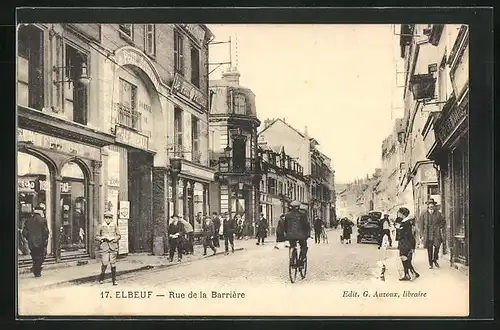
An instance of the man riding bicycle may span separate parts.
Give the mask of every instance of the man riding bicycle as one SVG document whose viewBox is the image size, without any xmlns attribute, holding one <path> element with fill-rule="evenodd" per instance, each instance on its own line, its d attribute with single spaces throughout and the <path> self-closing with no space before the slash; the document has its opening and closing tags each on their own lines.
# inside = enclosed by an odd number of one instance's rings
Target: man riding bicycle
<svg viewBox="0 0 500 330">
<path fill-rule="evenodd" d="M 301 204 L 301 203 L 297 201 L 293 201 L 290 205 L 290 210 L 285 215 L 284 223 L 283 228 L 285 234 L 285 238 L 290 242 L 290 248 L 295 248 L 298 240 L 300 247 L 299 260 L 298 258 L 299 265 L 296 266 L 301 266 L 304 260 L 306 260 L 308 247 L 307 246 L 307 240 L 310 236 L 311 231 L 311 227 L 307 218 L 307 215 L 299 209 Z M 294 261 L 297 255 L 292 255 Z M 293 252 L 296 254 L 296 250 Z"/>
</svg>

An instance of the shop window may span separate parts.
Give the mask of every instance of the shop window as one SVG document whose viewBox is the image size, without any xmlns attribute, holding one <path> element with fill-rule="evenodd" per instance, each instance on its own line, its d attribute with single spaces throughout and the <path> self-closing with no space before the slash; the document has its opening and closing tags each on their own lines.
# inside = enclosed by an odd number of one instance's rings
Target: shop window
<svg viewBox="0 0 500 330">
<path fill-rule="evenodd" d="M 175 72 L 180 74 L 180 75 L 184 76 L 184 52 L 183 47 L 184 47 L 182 34 L 176 29 L 174 31 L 174 66 Z"/>
<path fill-rule="evenodd" d="M 49 238 L 47 248 L 47 255 L 53 255 L 53 243 L 52 234 L 53 230 L 52 207 L 51 175 L 48 166 L 41 160 L 29 154 L 18 152 L 17 155 L 18 196 L 18 256 L 20 262 L 30 262 L 31 258 L 28 243 L 22 234 L 26 220 L 33 216 L 33 211 L 35 207 L 41 207 L 44 211 L 45 218 L 47 219 L 49 230 Z"/>
<path fill-rule="evenodd" d="M 133 40 L 133 24 L 119 24 L 119 29 L 120 37 L 121 37 L 128 40 Z"/>
<path fill-rule="evenodd" d="M 199 163 L 201 159 L 200 146 L 199 147 L 200 141 L 200 123 L 199 119 L 195 116 L 192 116 L 191 127 L 192 149 L 192 160 Z"/>
<path fill-rule="evenodd" d="M 122 125 L 128 128 L 135 130 L 141 130 L 140 124 L 141 122 L 141 113 L 137 109 L 137 86 L 136 86 L 121 78 L 119 80 L 119 102 L 118 107 L 117 120 L 118 124 Z"/>
<path fill-rule="evenodd" d="M 174 113 L 174 153 L 176 157 L 184 157 L 183 150 L 183 126 L 182 122 L 183 116 L 182 109 L 178 108 L 175 108 Z"/>
<path fill-rule="evenodd" d="M 245 115 L 246 113 L 246 99 L 244 95 L 240 94 L 236 94 L 234 97 L 233 104 L 234 113 L 237 114 Z"/>
<path fill-rule="evenodd" d="M 39 110 L 43 109 L 44 103 L 44 96 L 43 89 L 44 83 L 43 74 L 44 70 L 43 63 L 43 32 L 39 29 L 31 25 L 21 25 L 18 30 L 18 45 L 17 68 L 17 103 L 21 105 L 30 107 Z"/>
<path fill-rule="evenodd" d="M 65 75 L 67 82 L 63 82 L 62 85 L 64 89 L 64 97 L 65 101 L 64 106 L 65 112 L 69 118 L 75 122 L 85 125 L 87 124 L 87 87 L 78 80 L 80 78 L 84 69 L 87 65 L 87 56 L 70 45 L 65 45 Z"/>
<path fill-rule="evenodd" d="M 200 63 L 199 51 L 196 47 L 192 46 L 191 47 L 191 83 L 195 85 L 195 86 L 199 88 L 200 86 Z"/>
<path fill-rule="evenodd" d="M 87 236 L 88 229 L 87 212 L 87 187 L 84 175 L 79 165 L 73 162 L 68 162 L 63 168 L 61 173 L 62 181 L 60 186 L 61 194 L 59 207 L 61 208 L 61 227 L 59 232 L 61 245 L 61 253 L 63 256 L 68 255 L 75 255 L 87 252 L 88 242 L 89 238 Z"/>
<path fill-rule="evenodd" d="M 155 45 L 156 41 L 155 34 L 155 25 L 153 24 L 146 24 L 145 27 L 145 46 L 144 46 L 146 55 L 147 54 L 153 56 L 155 55 Z"/>
</svg>

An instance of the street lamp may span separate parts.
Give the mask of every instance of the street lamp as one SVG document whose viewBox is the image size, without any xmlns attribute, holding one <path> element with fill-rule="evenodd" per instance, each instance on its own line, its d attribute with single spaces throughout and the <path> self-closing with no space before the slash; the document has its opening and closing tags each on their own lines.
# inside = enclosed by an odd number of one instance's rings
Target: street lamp
<svg viewBox="0 0 500 330">
<path fill-rule="evenodd" d="M 88 72 L 87 64 L 83 61 L 81 64 L 81 73 L 79 77 L 78 78 L 78 82 L 84 86 L 88 86 L 90 82 L 91 78 L 89 77 Z M 67 67 L 59 67 L 53 66 L 53 71 L 59 74 L 60 70 L 68 68 L 72 68 L 71 66 Z M 73 82 L 73 78 L 69 78 L 66 80 L 56 80 L 52 83 L 56 84 L 64 82 L 69 82 L 67 83 Z"/>
</svg>

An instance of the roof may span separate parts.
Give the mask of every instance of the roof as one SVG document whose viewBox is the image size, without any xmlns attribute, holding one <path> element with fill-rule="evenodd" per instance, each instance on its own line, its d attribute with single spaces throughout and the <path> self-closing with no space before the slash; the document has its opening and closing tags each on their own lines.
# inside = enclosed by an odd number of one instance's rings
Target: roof
<svg viewBox="0 0 500 330">
<path fill-rule="evenodd" d="M 305 135 L 296 129 L 292 126 L 287 123 L 282 119 L 280 118 L 276 118 L 278 119 L 275 119 L 260 132 L 258 133 L 259 135 L 261 134 L 277 122 L 280 121 L 297 133 L 297 134 L 303 138 L 305 138 Z"/>
</svg>

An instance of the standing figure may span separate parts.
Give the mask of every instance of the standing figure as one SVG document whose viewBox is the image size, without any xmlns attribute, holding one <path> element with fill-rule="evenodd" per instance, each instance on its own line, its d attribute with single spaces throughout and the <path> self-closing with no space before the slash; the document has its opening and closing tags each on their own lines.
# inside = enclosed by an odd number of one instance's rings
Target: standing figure
<svg viewBox="0 0 500 330">
<path fill-rule="evenodd" d="M 264 241 L 267 236 L 268 227 L 268 223 L 264 216 L 265 215 L 261 213 L 261 215 L 260 219 L 257 223 L 256 225 L 257 233 L 257 241 L 256 245 L 259 245 L 261 242 L 263 246 L 264 245 Z"/>
<path fill-rule="evenodd" d="M 385 281 L 386 264 L 388 251 L 389 242 L 388 237 L 384 235 L 383 237 L 382 235 L 382 241 L 378 249 L 382 248 L 381 252 L 380 261 L 381 270 L 380 277 L 381 281 Z"/>
<path fill-rule="evenodd" d="M 298 262 L 299 264 L 295 266 L 301 266 L 307 257 L 307 253 L 308 249 L 307 244 L 307 240 L 311 234 L 311 227 L 309 222 L 305 213 L 299 210 L 301 203 L 297 201 L 290 202 L 290 211 L 285 214 L 284 225 L 284 237 L 288 240 L 290 244 L 290 248 L 296 247 L 298 241 L 300 248 Z M 294 255 L 292 257 L 294 260 L 298 256 Z"/>
<path fill-rule="evenodd" d="M 46 255 L 49 235 L 48 223 L 45 217 L 44 211 L 42 206 L 38 206 L 33 210 L 33 215 L 27 218 L 24 224 L 24 227 L 22 231 L 22 235 L 27 241 L 32 259 L 32 271 L 35 277 L 40 277 L 41 275 L 42 265 Z"/>
<path fill-rule="evenodd" d="M 213 219 L 214 231 L 215 231 L 213 240 L 213 244 L 216 248 L 220 247 L 219 236 L 219 234 L 221 226 L 221 221 L 217 213 L 218 212 L 213 212 L 212 219 Z"/>
<path fill-rule="evenodd" d="M 316 214 L 314 222 L 315 239 L 315 243 L 319 244 L 320 242 L 321 244 L 321 236 L 324 225 L 324 223 Z"/>
<path fill-rule="evenodd" d="M 203 256 L 207 255 L 207 249 L 209 246 L 212 250 L 214 255 L 216 254 L 216 249 L 213 244 L 213 240 L 215 233 L 214 225 L 211 219 L 207 216 L 203 224 L 203 234 L 202 232 L 203 238 L 203 245 L 204 251 Z"/>
<path fill-rule="evenodd" d="M 236 214 L 233 219 L 235 219 L 237 226 L 237 239 L 242 239 L 243 235 L 243 221 L 239 215 L 237 214 Z"/>
<path fill-rule="evenodd" d="M 182 260 L 182 238 L 185 233 L 184 227 L 180 221 L 179 223 L 179 219 L 178 215 L 174 214 L 168 228 L 169 246 L 169 261 L 173 263 L 174 254 L 177 249 L 178 257 L 179 264 Z"/>
<path fill-rule="evenodd" d="M 190 222 L 186 220 L 181 216 L 179 216 L 179 222 L 182 224 L 186 237 L 181 237 L 181 245 L 183 253 L 184 254 L 193 254 L 194 252 L 194 229 Z"/>
<path fill-rule="evenodd" d="M 100 243 L 99 247 L 101 255 L 101 273 L 99 279 L 99 283 L 102 284 L 104 280 L 105 274 L 108 264 L 112 265 L 111 266 L 112 284 L 117 286 L 116 277 L 116 262 L 118 251 L 118 242 L 122 236 L 119 233 L 117 223 L 113 221 L 113 214 L 107 210 L 104 215 L 104 220 L 98 228 L 96 238 Z"/>
<path fill-rule="evenodd" d="M 435 200 L 430 198 L 427 204 L 428 209 L 421 215 L 420 222 L 423 227 L 421 241 L 423 241 L 428 253 L 428 261 L 430 270 L 433 266 L 440 267 L 437 261 L 439 256 L 439 250 L 441 243 L 443 243 L 445 236 L 445 229 L 446 223 L 444 218 L 440 212 L 435 209 Z"/>
<path fill-rule="evenodd" d="M 285 215 L 281 213 L 280 218 L 277 224 L 276 231 L 276 243 L 274 248 L 277 249 L 279 249 L 278 244 L 282 242 L 285 242 L 284 225 Z"/>
<path fill-rule="evenodd" d="M 389 215 L 384 213 L 384 217 L 380 220 L 380 229 L 379 244 L 378 248 L 380 249 L 382 245 L 384 237 L 387 236 L 389 245 L 389 247 L 392 247 L 392 241 L 390 228 L 391 228 L 390 224 Z"/>
<path fill-rule="evenodd" d="M 399 238 L 398 247 L 404 271 L 404 274 L 400 281 L 407 281 L 411 279 L 410 272 L 414 275 L 415 279 L 421 276 L 417 273 L 412 264 L 412 258 L 416 245 L 416 240 L 414 234 L 414 223 L 413 219 L 409 217 L 409 211 L 406 207 L 401 207 L 398 211 L 398 217 L 402 218 L 401 222 L 396 225 L 400 233 Z"/>
<path fill-rule="evenodd" d="M 234 253 L 234 234 L 236 230 L 237 226 L 236 221 L 234 218 L 232 220 L 229 216 L 228 212 L 225 212 L 223 216 L 223 225 L 222 223 L 225 248 L 225 252 L 227 256 L 229 253 L 229 243 L 231 246 L 231 252 Z"/>
<path fill-rule="evenodd" d="M 351 240 L 352 228 L 354 225 L 354 223 L 350 220 L 346 218 L 344 218 L 341 223 L 341 228 L 342 226 L 343 232 L 341 238 L 342 239 L 342 243 L 349 244 L 351 244 Z"/>
</svg>

